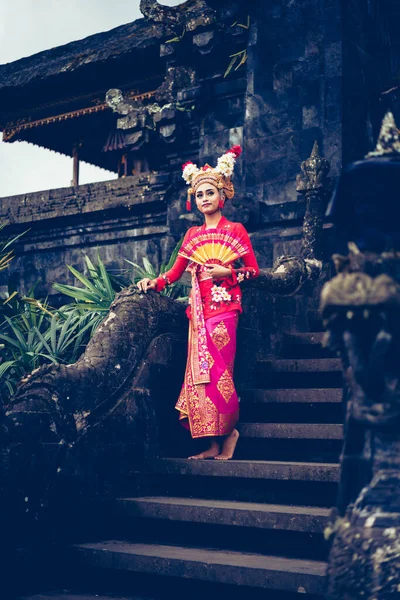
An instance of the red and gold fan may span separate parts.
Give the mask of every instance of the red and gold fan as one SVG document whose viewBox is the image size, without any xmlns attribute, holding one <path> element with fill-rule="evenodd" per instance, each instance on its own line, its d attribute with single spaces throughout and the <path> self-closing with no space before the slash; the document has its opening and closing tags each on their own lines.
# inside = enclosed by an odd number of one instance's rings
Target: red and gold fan
<svg viewBox="0 0 400 600">
<path fill-rule="evenodd" d="M 244 256 L 250 252 L 249 248 L 246 242 L 228 232 L 222 230 L 199 233 L 187 241 L 180 249 L 178 254 L 182 257 L 189 259 L 191 261 L 201 265 L 212 264 L 227 265 Z"/>
</svg>

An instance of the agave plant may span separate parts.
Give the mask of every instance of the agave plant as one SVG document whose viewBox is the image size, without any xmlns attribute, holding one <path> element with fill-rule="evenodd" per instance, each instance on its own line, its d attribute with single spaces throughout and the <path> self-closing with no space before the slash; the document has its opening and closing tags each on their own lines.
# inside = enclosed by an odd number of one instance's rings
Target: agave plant
<svg viewBox="0 0 400 600">
<path fill-rule="evenodd" d="M 52 316 L 47 330 L 43 333 L 36 329 L 37 336 L 43 345 L 43 351 L 40 356 L 54 363 L 72 363 L 76 362 L 89 340 L 94 329 L 94 324 L 92 319 L 87 315 L 82 315 L 77 311 L 70 311 L 66 315 L 57 310 L 57 314 Z"/>
<path fill-rule="evenodd" d="M 158 275 L 166 272 L 171 269 L 176 259 L 183 241 L 183 237 L 178 243 L 172 253 L 168 263 L 162 263 L 160 267 L 159 273 L 158 273 L 146 256 L 142 258 L 143 266 L 140 265 L 127 259 L 123 259 L 135 268 L 133 278 L 133 283 L 137 283 L 144 278 L 154 279 L 158 277 Z M 172 298 L 186 299 L 187 295 L 187 286 L 179 283 L 174 283 L 166 288 L 160 293 Z"/>
<path fill-rule="evenodd" d="M 15 292 L 2 304 L 2 322 L 0 326 L 0 341 L 4 342 L 0 349 L 0 383 L 7 387 L 9 394 L 13 394 L 19 380 L 36 368 L 47 363 L 71 363 L 76 362 L 89 340 L 94 324 L 91 315 L 82 315 L 78 310 L 70 310 L 65 312 L 51 308 L 48 304 L 47 300 L 41 301 L 34 298 L 34 292 L 32 288 L 28 297 L 18 298 Z"/>
<path fill-rule="evenodd" d="M 96 329 L 106 316 L 117 292 L 129 285 L 132 281 L 125 282 L 122 278 L 109 274 L 99 256 L 97 267 L 93 264 L 89 257 L 85 256 L 88 273 L 87 277 L 71 266 L 66 266 L 84 287 L 54 283 L 54 289 L 74 299 L 74 301 L 57 309 L 50 307 L 47 299 L 41 300 L 35 298 L 35 285 L 30 289 L 27 296 L 20 298 L 14 290 L 0 306 L 0 343 L 0 372 L 0 400 L 3 395 L 5 385 L 10 396 L 14 393 L 19 380 L 36 368 L 47 363 L 74 363 L 79 358 Z M 144 277 L 156 278 L 157 274 L 149 259 L 143 257 L 143 267 L 126 259 L 127 262 L 135 267 L 133 282 L 135 283 Z M 174 284 L 164 291 L 164 294 L 175 298 L 185 292 L 185 285 Z M 163 273 L 171 268 L 179 251 L 181 241 L 174 250 L 168 263 L 161 265 L 160 272 Z M 0 270 L 2 256 L 0 247 Z"/>
<path fill-rule="evenodd" d="M 3 342 L 0 354 L 2 360 L 0 366 L 0 381 L 6 385 L 10 394 L 14 393 L 17 382 L 25 375 L 40 365 L 42 361 L 41 357 L 43 346 L 38 334 L 45 331 L 48 327 L 48 316 L 45 311 L 39 309 L 31 303 L 25 302 L 24 299 L 19 299 L 15 292 L 2 304 L 0 331 L 0 341 Z M 47 304 L 45 300 L 41 306 L 47 310 Z"/>
<path fill-rule="evenodd" d="M 123 287 L 120 285 L 118 290 L 114 289 L 112 280 L 99 256 L 97 268 L 91 261 L 86 254 L 85 259 L 89 273 L 89 277 L 85 276 L 70 265 L 67 266 L 71 273 L 83 284 L 84 288 L 56 283 L 52 284 L 54 289 L 66 295 L 75 299 L 75 303 L 70 305 L 82 311 L 87 310 L 93 312 L 104 313 L 108 312 L 117 292 Z"/>
</svg>

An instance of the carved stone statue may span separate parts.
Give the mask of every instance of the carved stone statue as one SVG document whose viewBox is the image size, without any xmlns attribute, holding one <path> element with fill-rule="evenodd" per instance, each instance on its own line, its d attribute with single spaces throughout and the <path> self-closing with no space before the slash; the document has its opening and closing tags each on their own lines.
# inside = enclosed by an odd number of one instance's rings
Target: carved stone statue
<svg viewBox="0 0 400 600">
<path fill-rule="evenodd" d="M 155 103 L 143 100 L 125 98 L 119 89 L 109 89 L 106 94 L 106 102 L 114 112 L 121 116 L 117 119 L 117 130 L 123 131 L 125 147 L 130 150 L 137 150 L 152 141 L 156 144 L 159 139 L 167 143 L 175 142 L 182 129 L 186 117 L 190 116 L 190 110 L 181 105 L 177 99 L 178 91 L 193 86 L 196 80 L 194 70 L 190 68 L 178 67 L 168 67 L 164 81 L 154 94 Z M 151 137 L 158 134 L 158 140 Z"/>
<path fill-rule="evenodd" d="M 333 538 L 328 575 L 328 597 L 333 600 L 384 600 L 397 597 L 400 591 L 400 283 L 400 253 L 395 250 L 376 252 L 375 247 L 383 244 L 394 247 L 397 242 L 392 233 L 398 230 L 398 223 L 393 223 L 393 214 L 378 215 L 390 201 L 397 201 L 398 194 L 392 184 L 400 175 L 400 146 L 394 143 L 387 157 L 391 136 L 386 127 L 393 117 L 387 117 L 382 126 L 383 145 L 379 140 L 376 151 L 346 170 L 335 196 L 336 209 L 333 213 L 340 238 L 343 227 L 347 236 L 350 226 L 365 246 L 362 251 L 350 240 L 348 256 L 333 255 L 338 274 L 324 286 L 321 296 L 321 306 L 327 329 L 327 344 L 341 355 L 345 377 L 344 401 L 346 406 L 345 439 L 341 459 L 341 474 L 337 507 L 329 532 Z M 348 213 L 360 211 L 365 228 L 375 234 L 367 236 L 357 223 L 352 222 L 342 227 L 342 218 L 348 186 L 352 187 L 361 174 L 365 173 L 369 186 L 368 193 L 353 196 Z M 368 172 L 369 163 L 374 177 L 373 181 Z"/>
<path fill-rule="evenodd" d="M 183 28 L 189 31 L 194 31 L 197 27 L 210 25 L 215 22 L 215 11 L 208 6 L 206 0 L 188 0 L 177 6 L 173 7 L 169 7 L 161 4 L 156 0 L 140 0 L 140 10 L 145 17 L 152 21 L 165 24 L 177 29 Z"/>
</svg>

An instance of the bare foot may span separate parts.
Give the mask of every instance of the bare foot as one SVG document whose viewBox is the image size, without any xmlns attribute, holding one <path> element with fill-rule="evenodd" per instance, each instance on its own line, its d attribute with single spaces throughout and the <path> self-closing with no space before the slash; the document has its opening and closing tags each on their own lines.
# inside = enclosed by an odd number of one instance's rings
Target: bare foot
<svg viewBox="0 0 400 600">
<path fill-rule="evenodd" d="M 239 432 L 235 428 L 231 434 L 227 436 L 223 444 L 222 452 L 214 457 L 217 460 L 227 460 L 232 459 L 239 437 Z"/>
<path fill-rule="evenodd" d="M 213 441 L 210 446 L 209 449 L 197 455 L 191 456 L 187 458 L 193 460 L 198 460 L 210 458 L 215 458 L 220 452 L 220 448 L 219 444 L 215 441 Z"/>
</svg>

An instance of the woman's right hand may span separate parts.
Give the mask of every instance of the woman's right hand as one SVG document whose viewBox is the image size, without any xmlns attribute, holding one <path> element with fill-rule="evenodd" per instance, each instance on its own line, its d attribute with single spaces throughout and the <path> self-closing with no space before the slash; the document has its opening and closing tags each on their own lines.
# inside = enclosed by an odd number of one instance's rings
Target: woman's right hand
<svg viewBox="0 0 400 600">
<path fill-rule="evenodd" d="M 137 283 L 137 285 L 140 291 L 145 293 L 150 289 L 156 290 L 157 286 L 157 281 L 154 279 L 152 280 L 148 278 L 144 278 Z"/>
</svg>

